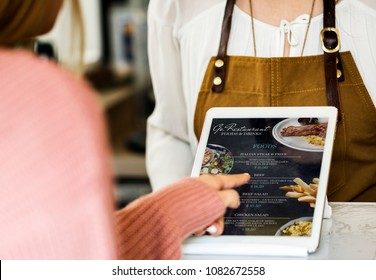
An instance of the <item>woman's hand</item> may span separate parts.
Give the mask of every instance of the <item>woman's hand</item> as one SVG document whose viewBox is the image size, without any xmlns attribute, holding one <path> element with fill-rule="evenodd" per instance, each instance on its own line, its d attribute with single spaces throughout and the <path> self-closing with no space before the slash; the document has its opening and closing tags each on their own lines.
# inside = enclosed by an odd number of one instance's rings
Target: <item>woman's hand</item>
<svg viewBox="0 0 376 280">
<path fill-rule="evenodd" d="M 238 208 L 240 204 L 239 194 L 232 188 L 246 184 L 250 179 L 250 175 L 247 173 L 243 174 L 231 175 L 203 175 L 197 178 L 199 180 L 205 183 L 210 187 L 218 191 L 218 194 L 226 207 L 233 208 Z M 224 224 L 224 217 L 222 216 L 215 221 L 207 228 L 195 232 L 195 235 L 201 236 L 207 232 L 211 235 L 216 236 L 223 234 Z"/>
</svg>

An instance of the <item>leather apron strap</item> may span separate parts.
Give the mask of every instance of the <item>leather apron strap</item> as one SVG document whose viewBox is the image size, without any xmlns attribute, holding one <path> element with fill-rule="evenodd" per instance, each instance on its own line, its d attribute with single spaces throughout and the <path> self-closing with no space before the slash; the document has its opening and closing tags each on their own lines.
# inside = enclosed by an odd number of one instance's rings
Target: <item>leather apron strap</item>
<svg viewBox="0 0 376 280">
<path fill-rule="evenodd" d="M 340 62 L 339 61 L 339 54 L 340 42 L 339 33 L 335 26 L 335 0 L 324 0 L 324 18 L 323 16 L 324 23 L 324 27 L 321 32 L 321 36 L 322 46 L 324 53 L 325 80 L 326 82 L 326 92 L 328 105 L 335 106 L 338 110 L 338 122 L 341 121 L 342 117 L 339 98 L 339 90 L 337 76 L 337 65 L 336 61 Z"/>
<path fill-rule="evenodd" d="M 222 30 L 221 35 L 220 44 L 217 57 L 215 63 L 215 67 L 214 74 L 215 76 L 213 82 L 212 91 L 218 93 L 222 92 L 224 87 L 226 74 L 227 54 L 227 49 L 231 28 L 233 10 L 235 4 L 235 0 L 227 0 L 222 26 Z"/>
<path fill-rule="evenodd" d="M 342 80 L 344 79 L 341 62 L 339 54 L 340 42 L 339 33 L 335 26 L 335 0 L 323 0 L 324 4 L 324 27 L 321 33 L 322 46 L 324 51 L 324 59 L 325 71 L 326 89 L 327 101 L 328 105 L 337 107 L 338 111 L 338 121 L 342 120 L 342 116 L 340 107 L 338 81 L 337 79 Z M 212 88 L 212 92 L 219 93 L 223 91 L 225 84 L 227 61 L 227 49 L 231 28 L 233 10 L 235 4 L 235 0 L 227 0 L 222 25 L 222 30 L 219 48 L 215 63 L 214 76 Z"/>
</svg>

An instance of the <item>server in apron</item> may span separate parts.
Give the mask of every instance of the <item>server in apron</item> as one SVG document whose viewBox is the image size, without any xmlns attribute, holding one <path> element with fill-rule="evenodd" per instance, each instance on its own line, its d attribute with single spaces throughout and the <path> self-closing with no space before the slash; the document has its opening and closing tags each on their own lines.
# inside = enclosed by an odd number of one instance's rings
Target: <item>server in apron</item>
<svg viewBox="0 0 376 280">
<path fill-rule="evenodd" d="M 195 135 L 199 138 L 206 111 L 212 107 L 263 106 L 322 106 L 329 105 L 337 107 L 339 113 L 328 190 L 329 201 L 376 201 L 376 110 L 364 84 L 350 52 L 340 52 L 340 42 L 339 33 L 335 26 L 335 0 L 324 0 L 324 27 L 321 33 L 322 47 L 324 51 L 324 55 L 292 57 L 265 58 L 227 55 L 227 44 L 230 36 L 232 12 L 235 4 L 235 0 L 227 0 L 222 26 L 222 32 L 217 56 L 211 59 L 207 68 L 198 97 L 194 120 Z M 253 18 L 251 5 L 251 17 Z"/>
</svg>

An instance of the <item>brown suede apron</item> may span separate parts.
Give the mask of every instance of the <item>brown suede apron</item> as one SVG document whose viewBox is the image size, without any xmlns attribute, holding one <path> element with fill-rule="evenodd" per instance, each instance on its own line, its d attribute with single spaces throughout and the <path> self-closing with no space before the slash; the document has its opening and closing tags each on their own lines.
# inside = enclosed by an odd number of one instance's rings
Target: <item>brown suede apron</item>
<svg viewBox="0 0 376 280">
<path fill-rule="evenodd" d="M 376 109 L 364 85 L 361 77 L 350 52 L 338 53 L 339 37 L 336 29 L 334 29 L 335 19 L 334 15 L 335 7 L 334 1 L 324 1 L 324 26 L 322 39 L 324 55 L 297 57 L 263 58 L 239 56 L 227 56 L 227 44 L 231 27 L 232 12 L 236 0 L 228 0 L 223 21 L 221 40 L 218 55 L 210 60 L 199 94 L 196 107 L 194 123 L 195 134 L 199 138 L 207 110 L 213 107 L 246 107 L 269 106 L 323 106 L 327 105 L 336 106 L 339 110 L 339 116 L 338 120 L 328 188 L 328 196 L 330 201 L 376 201 Z"/>
</svg>

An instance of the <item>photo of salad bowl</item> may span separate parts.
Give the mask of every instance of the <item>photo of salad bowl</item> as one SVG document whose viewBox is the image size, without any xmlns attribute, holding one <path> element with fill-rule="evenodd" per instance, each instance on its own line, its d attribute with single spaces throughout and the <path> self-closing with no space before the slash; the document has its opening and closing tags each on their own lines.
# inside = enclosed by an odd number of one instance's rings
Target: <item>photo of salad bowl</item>
<svg viewBox="0 0 376 280">
<path fill-rule="evenodd" d="M 234 162 L 233 156 L 231 152 L 226 148 L 222 146 L 214 144 L 208 144 L 205 150 L 205 152 L 200 173 L 201 175 L 206 174 L 218 175 L 221 174 L 228 174 L 231 170 L 233 166 Z"/>
</svg>

